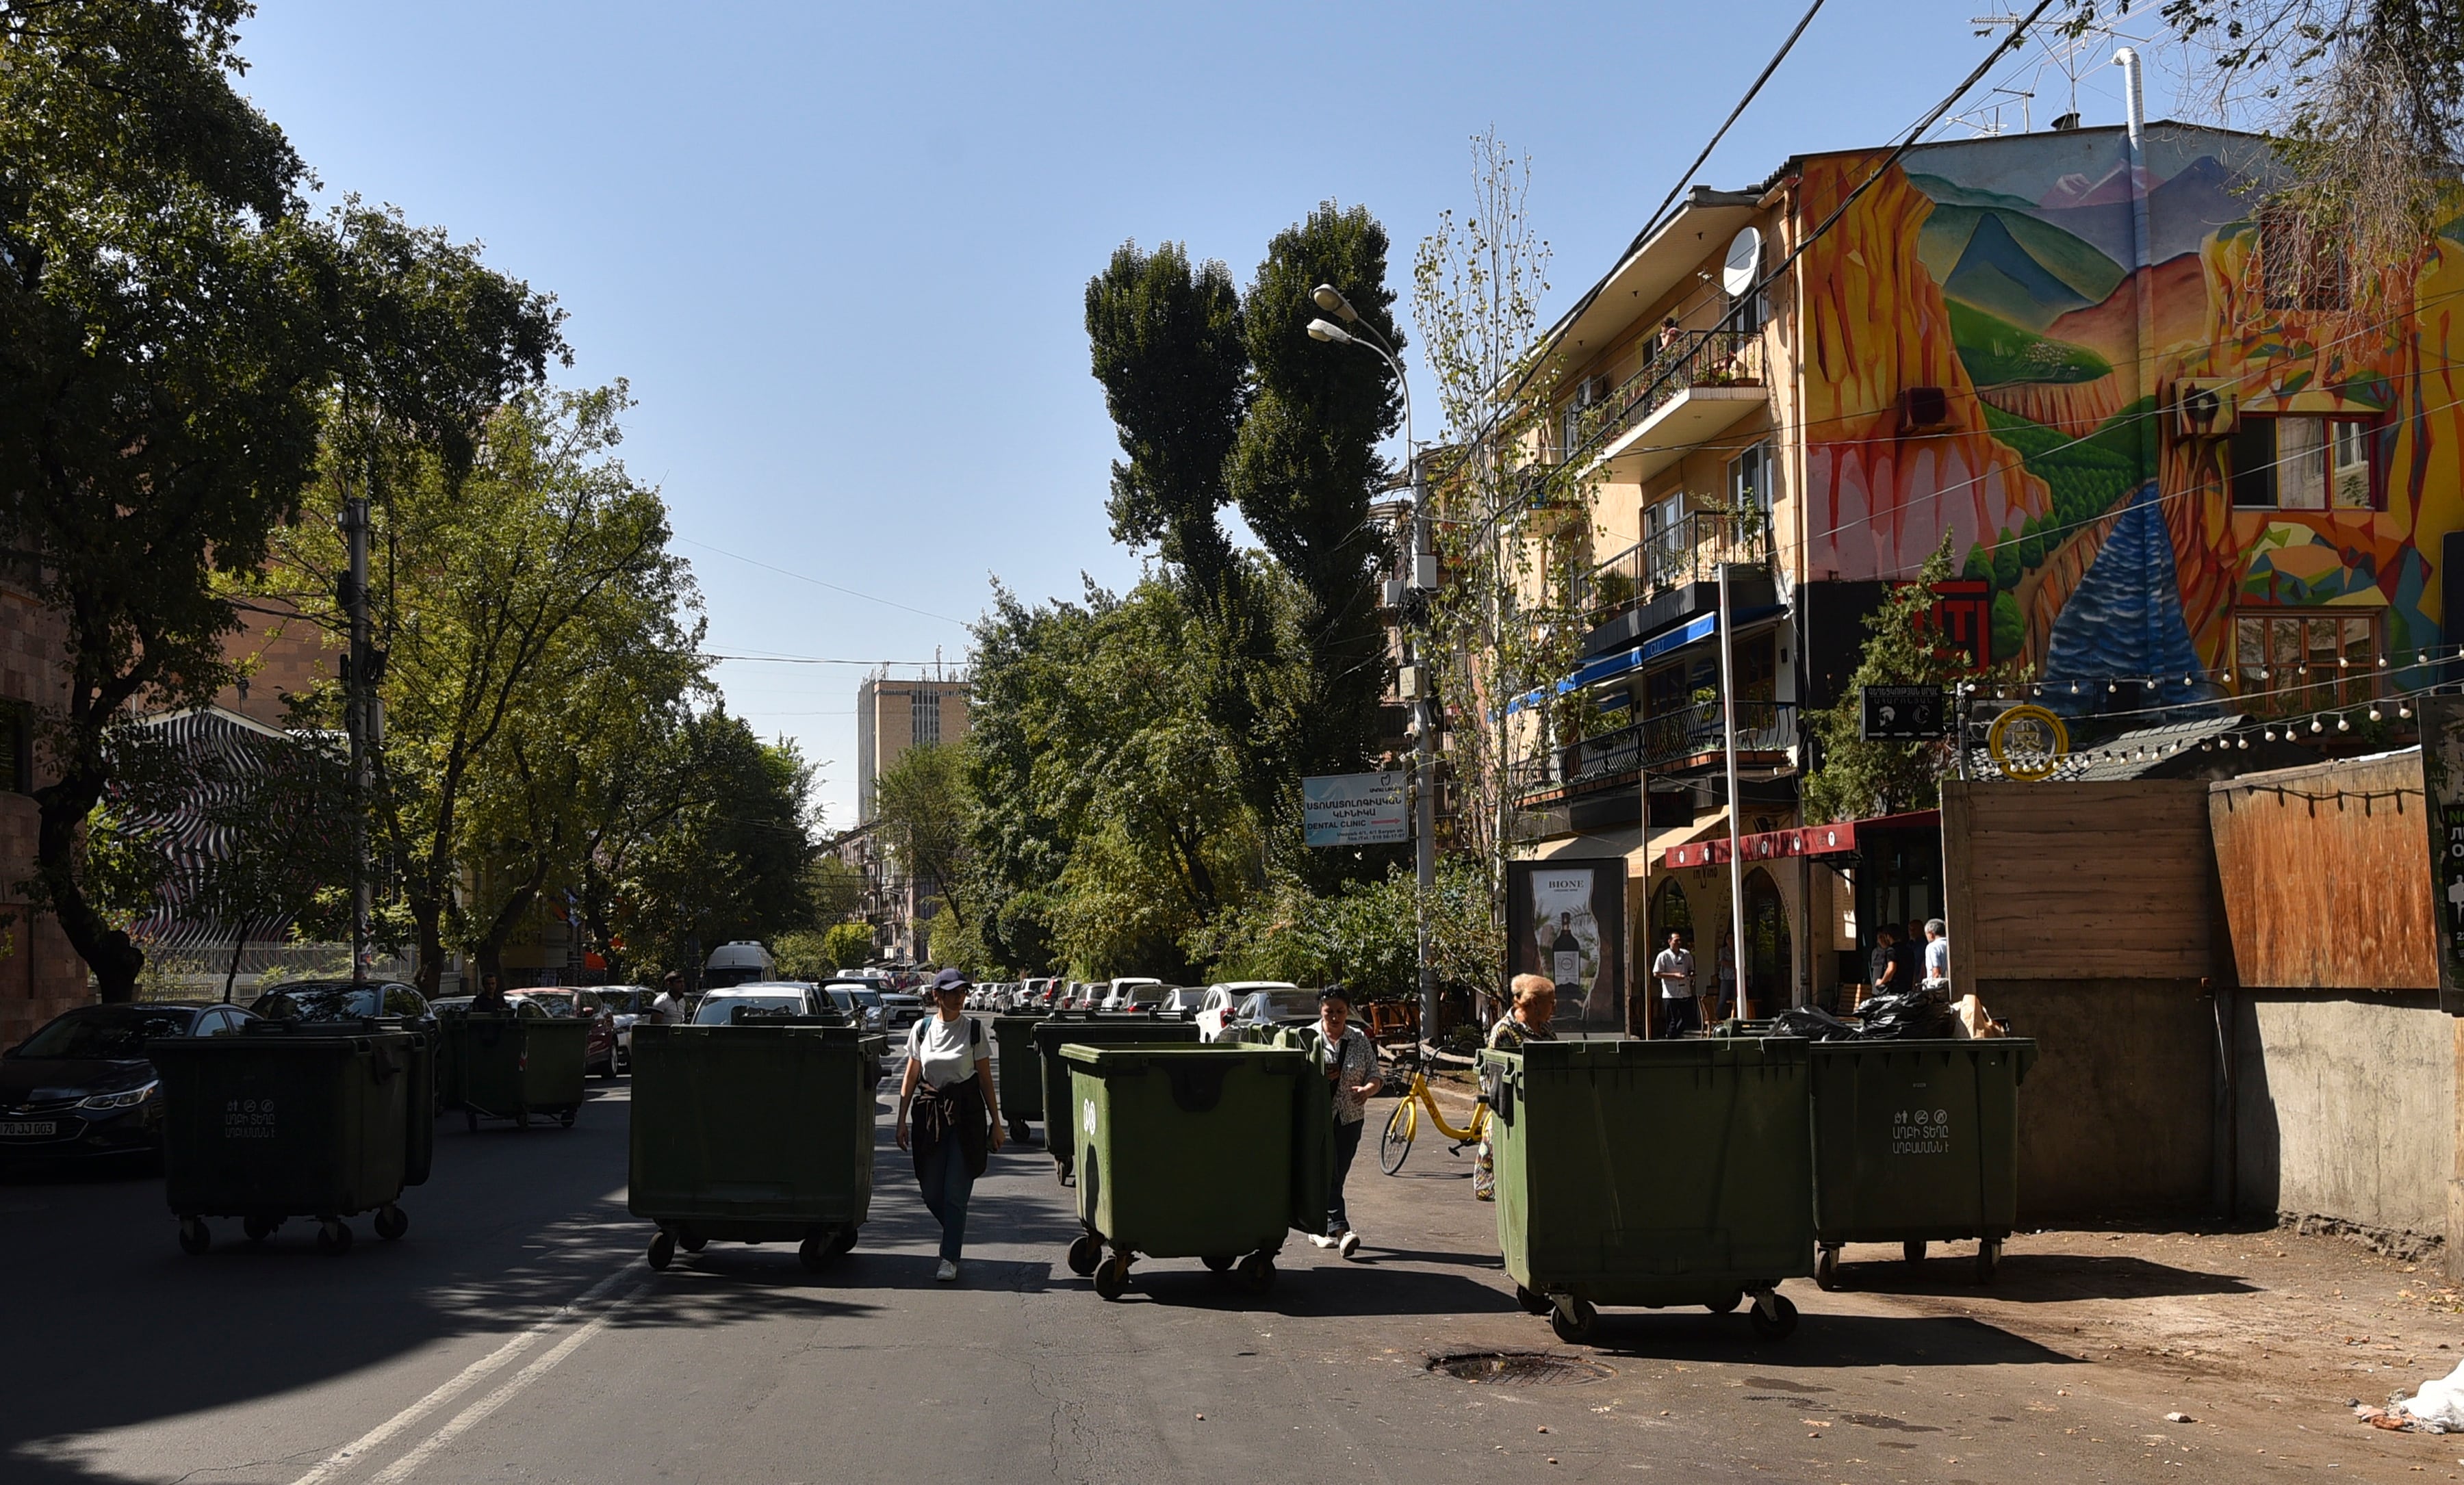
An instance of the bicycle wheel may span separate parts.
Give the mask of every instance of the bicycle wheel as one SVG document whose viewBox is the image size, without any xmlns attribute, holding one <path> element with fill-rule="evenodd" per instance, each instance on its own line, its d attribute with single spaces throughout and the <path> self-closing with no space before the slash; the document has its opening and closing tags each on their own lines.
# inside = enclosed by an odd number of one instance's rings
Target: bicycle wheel
<svg viewBox="0 0 2464 1485">
<path fill-rule="evenodd" d="M 1389 1175 L 1397 1174 L 1408 1154 L 1416 1133 L 1417 1116 L 1416 1101 L 1408 1097 L 1397 1104 L 1383 1131 L 1379 1145 L 1379 1164 L 1382 1170 Z"/>
</svg>

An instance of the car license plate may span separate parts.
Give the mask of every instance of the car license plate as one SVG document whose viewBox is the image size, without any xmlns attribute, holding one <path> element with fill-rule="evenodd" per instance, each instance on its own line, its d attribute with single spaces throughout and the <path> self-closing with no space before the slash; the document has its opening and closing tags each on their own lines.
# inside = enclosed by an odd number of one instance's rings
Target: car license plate
<svg viewBox="0 0 2464 1485">
<path fill-rule="evenodd" d="M 57 1129 L 56 1123 L 50 1121 L 0 1121 L 0 1138 L 41 1138 L 55 1136 Z"/>
</svg>

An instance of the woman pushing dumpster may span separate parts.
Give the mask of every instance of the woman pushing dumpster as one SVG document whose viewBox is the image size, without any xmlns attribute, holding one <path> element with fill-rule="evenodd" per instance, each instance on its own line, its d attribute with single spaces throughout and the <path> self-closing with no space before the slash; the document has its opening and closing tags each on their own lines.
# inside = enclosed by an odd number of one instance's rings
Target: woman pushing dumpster
<svg viewBox="0 0 2464 1485">
<path fill-rule="evenodd" d="M 943 970 L 929 990 L 934 1013 L 915 1022 L 909 1035 L 895 1131 L 899 1147 L 911 1150 L 924 1202 L 943 1230 L 935 1279 L 945 1283 L 957 1280 L 971 1189 L 1004 1142 L 988 1050 L 981 1023 L 964 1014 L 964 997 L 973 985 L 962 971 Z"/>
</svg>

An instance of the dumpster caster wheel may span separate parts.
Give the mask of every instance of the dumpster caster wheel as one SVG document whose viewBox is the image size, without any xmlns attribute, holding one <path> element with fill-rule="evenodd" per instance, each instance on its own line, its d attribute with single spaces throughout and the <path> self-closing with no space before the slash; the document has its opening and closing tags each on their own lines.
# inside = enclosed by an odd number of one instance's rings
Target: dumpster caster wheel
<svg viewBox="0 0 2464 1485">
<path fill-rule="evenodd" d="M 317 1240 L 320 1251 L 331 1256 L 339 1256 L 348 1252 L 353 1244 L 354 1236 L 352 1230 L 346 1223 L 339 1219 L 326 1219 L 320 1223 Z"/>
<path fill-rule="evenodd" d="M 1534 1316 L 1546 1315 L 1551 1312 L 1553 1306 L 1551 1300 L 1518 1284 L 1514 1291 L 1516 1302 L 1528 1314 Z"/>
<path fill-rule="evenodd" d="M 1922 1239 L 1903 1242 L 1903 1261 L 1912 1265 L 1922 1263 L 1925 1257 L 1927 1243 Z"/>
<path fill-rule="evenodd" d="M 1234 1272 L 1237 1281 L 1243 1290 L 1250 1294 L 1265 1294 L 1272 1288 L 1276 1276 L 1276 1270 L 1270 1255 L 1257 1252 L 1240 1260 Z"/>
<path fill-rule="evenodd" d="M 1082 1234 L 1070 1244 L 1067 1257 L 1067 1264 L 1071 1272 L 1081 1277 L 1093 1276 L 1104 1259 L 1100 1243 L 1090 1234 Z"/>
<path fill-rule="evenodd" d="M 843 1250 L 836 1247 L 834 1241 L 819 1234 L 803 1239 L 799 1249 L 799 1259 L 808 1272 L 818 1273 L 826 1269 Z"/>
<path fill-rule="evenodd" d="M 467 1132 L 474 1135 L 478 1132 L 479 1123 L 479 1117 L 475 1111 L 465 1109 Z"/>
<path fill-rule="evenodd" d="M 849 1227 L 839 1231 L 831 1237 L 828 1247 L 834 1256 L 843 1255 L 853 1250 L 858 1243 L 858 1234 L 855 1228 Z"/>
<path fill-rule="evenodd" d="M 200 1256 L 208 1252 L 211 1243 L 210 1230 L 202 1217 L 188 1217 L 182 1220 L 179 1227 L 179 1244 L 183 1251 L 191 1256 Z"/>
<path fill-rule="evenodd" d="M 1100 1297 L 1108 1301 L 1119 1299 L 1127 1290 L 1129 1279 L 1129 1265 L 1127 1259 L 1117 1254 L 1104 1259 L 1094 1272 L 1093 1278 L 1095 1290 Z"/>
<path fill-rule="evenodd" d="M 1007 1122 L 1007 1128 L 1011 1142 L 1023 1146 L 1031 1141 L 1031 1128 L 1027 1121 L 1021 1119 L 1012 1119 Z"/>
<path fill-rule="evenodd" d="M 1775 1341 L 1786 1338 L 1796 1328 L 1798 1313 L 1793 1302 L 1783 1296 L 1772 1294 L 1768 1297 L 1768 1313 L 1764 1302 L 1759 1300 L 1749 1312 L 1749 1321 L 1759 1338 Z"/>
<path fill-rule="evenodd" d="M 1975 1279 L 1980 1285 L 1992 1283 L 1998 1263 L 2002 1246 L 1999 1241 L 1988 1240 L 1980 1244 L 1976 1257 Z"/>
<path fill-rule="evenodd" d="M 690 1230 L 684 1230 L 676 1234 L 676 1244 L 689 1254 L 697 1254 L 706 1249 L 708 1238 Z"/>
<path fill-rule="evenodd" d="M 530 1115 L 527 1109 L 517 1110 L 513 1117 L 513 1122 L 517 1129 L 526 1130 L 530 1127 Z"/>
<path fill-rule="evenodd" d="M 561 1111 L 559 1116 L 560 1126 L 566 1129 L 572 1128 L 576 1122 L 578 1111 L 570 1107 Z"/>
<path fill-rule="evenodd" d="M 1838 1269 L 1839 1263 L 1839 1250 L 1834 1246 L 1825 1245 L 1818 1248 L 1814 1275 L 1817 1287 L 1826 1292 L 1837 1290 L 1839 1286 Z"/>
<path fill-rule="evenodd" d="M 648 1248 L 647 1260 L 653 1271 L 665 1271 L 673 1260 L 676 1247 L 675 1239 L 671 1234 L 663 1231 L 654 1235 Z"/>
<path fill-rule="evenodd" d="M 1201 1258 L 1202 1263 L 1211 1272 L 1221 1274 L 1232 1269 L 1238 1260 L 1234 1256 L 1209 1255 Z"/>
<path fill-rule="evenodd" d="M 268 1217 L 252 1217 L 244 1218 L 243 1231 L 248 1240 L 253 1243 L 262 1243 L 280 1226 L 279 1219 Z"/>
<path fill-rule="evenodd" d="M 388 1242 L 397 1240 L 406 1234 L 409 1226 L 408 1216 L 397 1206 L 389 1204 L 379 1209 L 374 1217 L 375 1231 L 380 1239 Z"/>
<path fill-rule="evenodd" d="M 1577 1344 L 1587 1343 L 1595 1333 L 1598 1312 L 1589 1301 L 1573 1297 L 1566 1297 L 1553 1302 L 1550 1314 L 1551 1326 L 1554 1334 L 1563 1342 Z"/>
<path fill-rule="evenodd" d="M 1728 1292 L 1719 1299 L 1705 1303 L 1705 1308 L 1712 1314 L 1730 1314 L 1743 1302 L 1744 1295 L 1742 1290 Z"/>
</svg>

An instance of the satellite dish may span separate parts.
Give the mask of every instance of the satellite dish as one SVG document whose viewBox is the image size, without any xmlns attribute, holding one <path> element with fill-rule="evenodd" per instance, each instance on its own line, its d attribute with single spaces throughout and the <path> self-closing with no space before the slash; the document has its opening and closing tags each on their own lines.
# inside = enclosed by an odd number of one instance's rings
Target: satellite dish
<svg viewBox="0 0 2464 1485">
<path fill-rule="evenodd" d="M 1726 254 L 1723 274 L 1724 289 L 1731 298 L 1740 297 L 1750 292 L 1759 276 L 1762 237 L 1758 229 L 1749 227 L 1740 230 L 1731 241 Z"/>
</svg>

